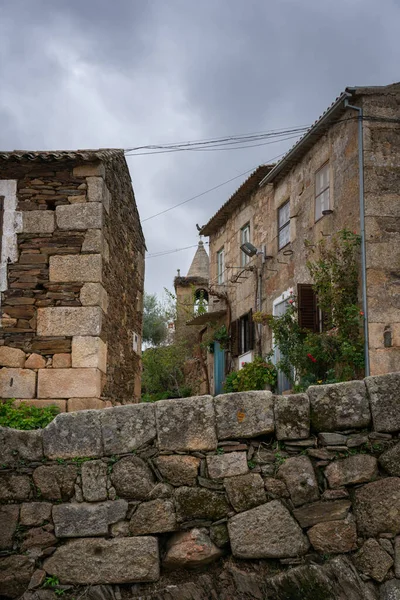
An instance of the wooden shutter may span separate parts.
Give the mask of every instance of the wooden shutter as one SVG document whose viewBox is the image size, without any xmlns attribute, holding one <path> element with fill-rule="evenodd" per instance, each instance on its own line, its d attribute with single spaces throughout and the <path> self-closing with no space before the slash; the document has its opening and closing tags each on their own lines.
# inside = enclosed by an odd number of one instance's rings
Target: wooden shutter
<svg viewBox="0 0 400 600">
<path fill-rule="evenodd" d="M 298 320 L 300 328 L 308 329 L 314 332 L 319 332 L 319 324 L 317 300 L 316 295 L 311 284 L 298 284 L 297 288 L 298 296 Z"/>
<path fill-rule="evenodd" d="M 254 335 L 254 331 L 255 325 L 252 318 L 252 308 L 248 313 L 248 350 L 250 350 L 254 349 L 254 340 L 255 336 Z"/>
<path fill-rule="evenodd" d="M 239 320 L 236 320 L 231 323 L 230 329 L 231 341 L 231 353 L 233 357 L 235 357 L 239 356 L 239 345 L 240 337 L 239 324 Z"/>
<path fill-rule="evenodd" d="M 2 245 L 3 231 L 3 227 L 4 207 L 4 197 L 0 195 L 0 259 L 1 261 L 2 253 Z"/>
</svg>

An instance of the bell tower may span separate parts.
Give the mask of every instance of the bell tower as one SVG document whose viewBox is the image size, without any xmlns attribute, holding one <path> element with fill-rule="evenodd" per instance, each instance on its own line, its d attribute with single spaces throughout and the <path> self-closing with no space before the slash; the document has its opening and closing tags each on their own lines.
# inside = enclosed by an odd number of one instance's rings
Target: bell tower
<svg viewBox="0 0 400 600">
<path fill-rule="evenodd" d="M 177 301 L 177 318 L 175 328 L 175 336 L 177 340 L 187 339 L 190 342 L 193 338 L 193 327 L 187 326 L 186 322 L 190 320 L 197 312 L 199 305 L 203 305 L 208 302 L 209 264 L 209 257 L 204 247 L 204 243 L 200 240 L 188 272 L 186 276 L 181 276 L 178 270 L 178 275 L 174 280 L 174 285 Z"/>
</svg>

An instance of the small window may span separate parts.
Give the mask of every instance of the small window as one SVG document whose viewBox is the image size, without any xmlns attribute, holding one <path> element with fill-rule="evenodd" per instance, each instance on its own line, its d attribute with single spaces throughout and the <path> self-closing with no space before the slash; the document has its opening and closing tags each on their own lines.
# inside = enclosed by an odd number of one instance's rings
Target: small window
<svg viewBox="0 0 400 600">
<path fill-rule="evenodd" d="M 140 339 L 139 335 L 134 332 L 133 331 L 132 338 L 132 348 L 135 353 L 139 353 L 139 349 Z"/>
<path fill-rule="evenodd" d="M 318 221 L 323 215 L 323 211 L 330 209 L 330 181 L 329 162 L 316 173 L 315 192 L 315 221 Z"/>
<path fill-rule="evenodd" d="M 254 343 L 254 324 L 252 318 L 252 312 L 251 310 L 246 314 L 239 318 L 239 355 L 243 354 L 253 349 Z"/>
<path fill-rule="evenodd" d="M 285 246 L 290 243 L 290 202 L 289 199 L 286 203 L 281 206 L 278 210 L 278 250 L 282 249 Z"/>
<path fill-rule="evenodd" d="M 224 258 L 224 248 L 221 249 L 221 250 L 217 252 L 217 278 L 218 284 L 223 284 L 224 282 L 225 261 Z"/>
<path fill-rule="evenodd" d="M 247 242 L 250 242 L 250 225 L 248 222 L 241 230 L 241 245 L 242 245 Z M 241 252 L 241 266 L 246 266 L 249 262 L 251 258 L 242 251 Z"/>
</svg>

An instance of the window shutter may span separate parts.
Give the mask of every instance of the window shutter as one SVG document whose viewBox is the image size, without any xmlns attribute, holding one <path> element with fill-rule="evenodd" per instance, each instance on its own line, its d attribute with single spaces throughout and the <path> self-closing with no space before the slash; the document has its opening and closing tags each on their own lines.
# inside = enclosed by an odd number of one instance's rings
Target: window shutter
<svg viewBox="0 0 400 600">
<path fill-rule="evenodd" d="M 308 329 L 314 332 L 319 332 L 318 308 L 316 295 L 311 284 L 298 284 L 298 322 L 300 327 L 304 329 Z"/>
<path fill-rule="evenodd" d="M 4 206 L 4 196 L 0 196 L 0 258 L 1 260 L 2 252 L 2 246 L 3 228 Z"/>
<path fill-rule="evenodd" d="M 239 356 L 239 343 L 240 337 L 239 324 L 239 320 L 236 320 L 231 323 L 230 331 L 231 329 L 231 353 L 233 357 L 235 357 Z"/>
<path fill-rule="evenodd" d="M 248 313 L 248 350 L 252 350 L 254 347 L 254 327 L 255 325 L 252 318 L 252 308 Z"/>
</svg>

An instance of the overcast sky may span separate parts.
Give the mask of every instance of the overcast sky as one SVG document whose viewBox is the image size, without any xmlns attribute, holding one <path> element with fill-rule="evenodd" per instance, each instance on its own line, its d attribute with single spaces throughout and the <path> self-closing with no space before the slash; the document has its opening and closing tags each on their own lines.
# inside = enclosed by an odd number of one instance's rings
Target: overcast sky
<svg viewBox="0 0 400 600">
<path fill-rule="evenodd" d="M 400 0 L 189 0 L 0 0 L 0 149 L 65 149 L 132 146 L 192 140 L 311 124 L 346 86 L 388 84 L 400 80 Z M 217 152 L 194 152 L 128 157 L 128 163 L 142 220 L 267 161 L 285 151 L 294 141 L 251 148 Z M 198 243 L 196 223 L 203 225 L 240 184 L 246 176 L 177 209 L 143 223 L 149 253 L 189 246 Z M 195 248 L 146 261 L 146 287 L 148 292 L 162 292 L 163 287 L 171 288 L 178 267 L 186 275 Z"/>
</svg>

